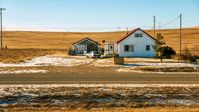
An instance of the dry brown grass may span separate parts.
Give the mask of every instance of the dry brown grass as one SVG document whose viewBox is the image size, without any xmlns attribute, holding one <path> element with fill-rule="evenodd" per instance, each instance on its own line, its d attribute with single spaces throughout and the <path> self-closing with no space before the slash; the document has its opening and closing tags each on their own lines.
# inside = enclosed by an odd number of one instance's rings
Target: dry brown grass
<svg viewBox="0 0 199 112">
<path fill-rule="evenodd" d="M 90 38 L 102 43 L 103 40 L 110 41 L 115 41 L 126 35 L 126 32 L 110 32 L 90 33 L 86 33 L 58 32 L 25 32 L 19 31 L 15 32 L 13 31 L 11 32 L 4 32 L 4 45 L 7 45 L 9 49 L 10 48 L 21 48 L 19 49 L 28 48 L 33 48 L 52 49 L 68 49 L 68 48 L 72 43 L 77 41 L 82 38 L 86 37 L 90 37 Z M 186 28 L 188 29 L 183 29 L 183 47 L 195 48 L 199 48 L 199 28 Z M 179 50 L 179 30 L 177 29 L 173 29 L 169 30 L 161 30 L 160 33 L 162 33 L 165 38 L 166 43 L 177 50 Z M 153 35 L 153 31 L 152 30 L 148 30 L 147 32 L 152 35 Z"/>
<path fill-rule="evenodd" d="M 105 109 L 97 109 L 87 110 L 83 109 L 75 110 L 71 110 L 65 109 L 67 110 L 57 108 L 45 109 L 9 109 L 5 112 L 9 111 L 7 112 L 42 112 L 40 111 L 45 112 L 198 112 L 199 110 L 198 108 L 192 108 L 180 107 L 182 108 L 178 107 L 179 108 L 175 107 L 153 107 L 149 108 L 121 108 Z"/>
</svg>

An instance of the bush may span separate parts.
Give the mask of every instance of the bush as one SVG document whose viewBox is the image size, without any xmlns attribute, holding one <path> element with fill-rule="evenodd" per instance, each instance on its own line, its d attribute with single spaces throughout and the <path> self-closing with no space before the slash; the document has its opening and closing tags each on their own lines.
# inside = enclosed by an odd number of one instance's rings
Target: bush
<svg viewBox="0 0 199 112">
<path fill-rule="evenodd" d="M 192 55 L 190 52 L 191 51 L 187 48 L 185 48 L 181 54 L 179 54 L 175 55 L 174 59 L 186 61 L 192 62 L 196 62 L 196 58 L 193 56 Z"/>
<path fill-rule="evenodd" d="M 167 59 L 171 59 L 173 55 L 177 54 L 176 53 L 174 49 L 168 46 L 164 46 L 159 49 L 162 51 L 162 57 Z"/>
<path fill-rule="evenodd" d="M 76 55 L 76 51 L 70 47 L 68 51 L 68 55 Z"/>
</svg>

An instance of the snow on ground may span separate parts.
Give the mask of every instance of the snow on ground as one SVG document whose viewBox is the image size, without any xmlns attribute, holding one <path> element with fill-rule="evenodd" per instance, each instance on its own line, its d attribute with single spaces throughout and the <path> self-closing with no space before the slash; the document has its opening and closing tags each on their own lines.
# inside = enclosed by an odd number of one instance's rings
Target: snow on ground
<svg viewBox="0 0 199 112">
<path fill-rule="evenodd" d="M 183 67 L 190 67 L 196 69 L 196 67 L 199 67 L 199 65 L 197 64 L 184 63 L 170 62 L 171 63 L 167 62 L 162 63 L 158 62 L 133 62 L 135 63 L 130 63 L 122 65 L 123 66 L 115 71 L 122 72 L 132 72 L 147 73 L 155 73 L 151 71 L 152 72 L 147 71 L 149 72 L 137 70 L 134 68 L 140 67 L 144 68 L 145 67 L 149 67 L 158 69 L 159 68 L 165 68 L 176 67 L 174 68 Z M 157 73 L 164 73 L 166 72 L 162 72 L 160 71 Z M 181 73 L 183 73 L 182 71 Z M 177 70 L 176 71 L 177 73 Z"/>
<path fill-rule="evenodd" d="M 152 72 L 147 71 L 149 72 L 145 71 L 135 70 L 135 68 L 140 67 L 147 67 L 158 68 L 156 69 L 160 68 L 173 67 L 179 68 L 177 67 L 192 67 L 194 68 L 199 67 L 199 65 L 195 64 L 183 63 L 150 63 L 139 62 L 135 63 L 125 64 L 122 66 L 123 67 L 116 70 L 118 72 L 132 72 L 147 73 L 155 73 L 151 71 Z M 166 72 L 162 72 L 160 71 L 157 73 L 164 73 Z M 180 73 L 184 73 L 182 72 L 177 72 Z"/>
<path fill-rule="evenodd" d="M 30 73 L 46 73 L 49 71 L 45 70 L 9 70 L 5 71 L 0 71 L 0 74 L 17 74 Z"/>
<path fill-rule="evenodd" d="M 129 61 L 142 62 L 160 62 L 160 59 L 150 58 L 125 58 L 125 61 Z M 169 59 L 165 59 L 162 61 L 167 62 L 178 62 L 178 60 Z"/>
<path fill-rule="evenodd" d="M 154 67 L 199 67 L 199 65 L 195 64 L 192 64 L 179 62 L 176 60 L 169 59 L 165 59 L 163 63 L 162 62 L 161 64 L 159 59 L 155 59 L 141 58 L 128 58 L 124 60 L 127 62 L 127 63 L 123 65 L 120 66 L 124 67 L 140 67 L 138 66 L 142 67 L 144 66 L 149 67 L 147 66 Z M 100 59 L 96 60 L 93 64 L 92 62 L 92 65 L 100 67 L 104 67 L 108 66 L 106 67 L 113 66 L 118 66 L 120 65 L 114 65 L 114 63 L 113 59 L 109 59 L 111 58 L 107 59 Z"/>
<path fill-rule="evenodd" d="M 104 67 L 117 66 L 113 64 L 113 60 L 109 59 L 100 59 L 96 60 L 93 64 L 90 64 L 98 67 Z"/>
<path fill-rule="evenodd" d="M 77 109 L 81 108 L 84 109 L 109 108 L 113 108 L 117 107 L 118 108 L 122 107 L 123 109 L 125 103 L 125 108 L 133 108 L 151 106 L 155 107 L 157 106 L 188 107 L 199 107 L 198 96 L 199 89 L 199 85 L 195 84 L 58 84 L 50 85 L 52 84 L 36 85 L 32 85 L 0 85 L 0 107 L 3 108 L 32 108 L 36 107 L 46 108 L 50 108 L 54 107 L 59 108 Z"/>
<path fill-rule="evenodd" d="M 22 63 L 12 64 L 4 63 L 0 63 L 0 67 L 30 67 L 45 66 L 77 66 L 83 64 L 87 64 L 93 61 L 92 59 L 88 59 L 84 57 L 71 57 L 65 58 L 53 56 L 40 56 L 42 57 L 37 57 L 30 60 L 28 60 Z"/>
<path fill-rule="evenodd" d="M 197 64 L 182 63 L 149 63 L 140 62 L 136 63 L 124 64 L 124 67 L 134 67 L 143 66 L 158 67 L 199 67 L 199 65 Z"/>
</svg>

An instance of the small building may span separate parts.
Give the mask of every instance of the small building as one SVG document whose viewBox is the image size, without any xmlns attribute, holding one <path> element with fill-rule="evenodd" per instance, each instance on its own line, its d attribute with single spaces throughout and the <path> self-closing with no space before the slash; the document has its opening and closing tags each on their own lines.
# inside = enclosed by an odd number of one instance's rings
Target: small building
<svg viewBox="0 0 199 112">
<path fill-rule="evenodd" d="M 154 47 L 158 41 L 153 37 L 141 29 L 139 28 L 136 29 L 130 32 L 125 36 L 117 41 L 116 44 L 116 51 L 119 55 L 121 57 L 144 57 L 148 58 L 150 57 L 154 57 L 156 56 L 156 52 L 154 48 Z"/>
<path fill-rule="evenodd" d="M 91 51 L 98 51 L 99 53 L 100 49 L 100 44 L 97 42 L 91 39 L 86 37 L 87 38 L 84 38 L 72 44 L 73 46 L 72 47 L 75 52 L 75 54 L 85 54 L 90 52 Z"/>
</svg>

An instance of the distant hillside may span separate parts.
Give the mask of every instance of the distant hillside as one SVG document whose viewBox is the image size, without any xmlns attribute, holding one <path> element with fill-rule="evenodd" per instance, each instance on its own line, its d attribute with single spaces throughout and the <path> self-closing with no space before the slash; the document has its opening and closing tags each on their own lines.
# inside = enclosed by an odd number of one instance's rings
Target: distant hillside
<svg viewBox="0 0 199 112">
<path fill-rule="evenodd" d="M 4 45 L 7 45 L 9 49 L 10 48 L 33 48 L 52 49 L 68 49 L 68 48 L 72 43 L 77 41 L 82 38 L 87 37 L 89 37 L 101 43 L 103 40 L 110 41 L 115 41 L 127 34 L 126 33 L 125 31 L 119 32 L 109 32 L 91 33 L 71 32 L 34 32 L 14 31 L 6 31 L 8 32 L 4 32 Z M 199 48 L 199 28 L 186 28 L 188 29 L 183 29 L 183 47 L 195 48 Z M 175 48 L 177 51 L 179 48 L 179 30 L 177 29 L 168 29 L 166 30 L 156 31 L 162 33 L 165 38 L 166 43 L 171 46 Z M 151 30 L 147 30 L 147 32 L 153 36 L 153 31 Z"/>
</svg>

